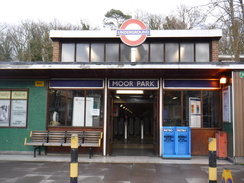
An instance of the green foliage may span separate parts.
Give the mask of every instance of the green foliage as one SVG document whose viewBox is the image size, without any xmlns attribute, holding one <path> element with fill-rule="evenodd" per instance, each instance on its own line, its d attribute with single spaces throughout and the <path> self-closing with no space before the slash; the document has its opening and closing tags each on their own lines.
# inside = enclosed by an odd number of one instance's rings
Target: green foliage
<svg viewBox="0 0 244 183">
<path fill-rule="evenodd" d="M 115 30 L 119 28 L 125 20 L 127 20 L 133 17 L 131 15 L 127 15 L 123 13 L 123 12 L 119 10 L 112 9 L 106 13 L 105 16 L 104 21 L 103 19 L 104 27 L 107 27 L 111 29 L 111 30 Z"/>
</svg>

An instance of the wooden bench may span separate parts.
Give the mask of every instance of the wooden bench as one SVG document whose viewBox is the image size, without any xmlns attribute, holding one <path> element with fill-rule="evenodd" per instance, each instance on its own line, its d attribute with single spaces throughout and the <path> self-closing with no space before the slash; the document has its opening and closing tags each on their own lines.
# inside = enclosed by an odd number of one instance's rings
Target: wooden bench
<svg viewBox="0 0 244 183">
<path fill-rule="evenodd" d="M 90 159 L 93 155 L 93 147 L 99 147 L 101 146 L 101 142 L 103 134 L 102 132 L 98 131 L 84 131 L 83 134 L 82 138 L 80 142 L 80 146 L 83 147 L 88 147 L 89 149 L 89 157 Z"/>
<path fill-rule="evenodd" d="M 27 142 L 27 138 L 25 138 L 24 145 L 34 146 L 34 157 L 36 157 L 36 151 L 38 148 L 39 152 L 39 156 L 40 154 L 40 147 L 45 145 L 43 144 L 46 143 L 47 143 L 48 133 L 48 131 L 31 131 L 30 134 L 31 141 L 29 142 Z"/>
<path fill-rule="evenodd" d="M 40 149 L 43 145 L 44 147 L 48 146 L 59 146 L 70 147 L 71 145 L 71 138 L 72 134 L 78 134 L 78 146 L 83 147 L 88 147 L 89 149 L 89 157 L 90 159 L 93 155 L 93 148 L 96 147 L 101 147 L 101 144 L 103 133 L 99 131 L 31 131 L 30 136 L 30 142 L 27 142 L 27 138 L 25 138 L 24 145 L 33 146 L 34 146 L 34 157 L 36 157 L 36 150 L 39 149 L 39 156 L 40 154 Z"/>
</svg>

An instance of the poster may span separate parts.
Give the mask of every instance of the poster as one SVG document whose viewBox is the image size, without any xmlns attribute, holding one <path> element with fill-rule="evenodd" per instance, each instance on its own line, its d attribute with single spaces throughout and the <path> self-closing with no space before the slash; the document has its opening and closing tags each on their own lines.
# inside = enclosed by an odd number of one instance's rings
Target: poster
<svg viewBox="0 0 244 183">
<path fill-rule="evenodd" d="M 189 126 L 191 127 L 200 128 L 201 126 L 201 105 L 200 98 L 196 98 L 190 97 L 189 100 Z"/>
<path fill-rule="evenodd" d="M 12 100 L 11 103 L 11 126 L 25 127 L 26 126 L 27 112 L 27 100 Z"/>
<path fill-rule="evenodd" d="M 9 126 L 9 112 L 10 104 L 10 100 L 0 100 L 0 126 Z"/>
<path fill-rule="evenodd" d="M 223 99 L 222 97 L 223 103 L 223 121 L 226 122 L 230 122 L 230 90 L 229 85 L 228 87 L 224 87 L 222 93 Z"/>
<path fill-rule="evenodd" d="M 85 104 L 84 97 L 74 97 L 73 108 L 73 112 L 72 125 L 75 126 L 93 126 L 93 112 L 97 113 L 95 114 L 99 113 L 99 110 L 93 110 L 94 98 L 90 97 L 86 97 L 86 102 Z M 84 108 L 86 105 L 86 109 L 85 111 Z M 86 110 L 86 113 L 85 118 L 84 116 Z M 86 118 L 85 120 L 83 119 Z"/>
</svg>

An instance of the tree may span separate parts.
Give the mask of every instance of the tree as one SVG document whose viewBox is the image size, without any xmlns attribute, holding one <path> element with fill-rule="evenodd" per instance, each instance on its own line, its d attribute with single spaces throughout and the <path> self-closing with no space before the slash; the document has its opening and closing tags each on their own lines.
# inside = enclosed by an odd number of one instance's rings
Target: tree
<svg viewBox="0 0 244 183">
<path fill-rule="evenodd" d="M 218 0 L 211 0 L 210 7 L 211 7 L 210 11 L 212 14 L 216 19 L 216 26 L 221 27 L 223 30 L 223 36 L 221 40 L 222 47 L 221 48 L 220 53 L 223 54 L 233 55 L 235 61 L 240 61 L 240 54 L 244 54 L 244 10 L 243 1 L 241 0 L 233 1 L 235 0 L 228 0 L 224 1 Z"/>
<path fill-rule="evenodd" d="M 12 60 L 11 53 L 11 38 L 8 33 L 7 25 L 5 24 L 0 24 L 0 61 L 10 61 Z"/>
<path fill-rule="evenodd" d="M 163 29 L 164 20 L 164 16 L 163 16 L 159 14 L 155 14 L 146 12 L 141 10 L 137 10 L 135 13 L 135 18 L 141 20 L 143 22 L 144 22 L 148 29 L 155 30 L 159 30 Z"/>
<path fill-rule="evenodd" d="M 127 15 L 123 13 L 123 12 L 119 10 L 112 9 L 106 13 L 105 16 L 104 20 L 103 21 L 104 27 L 110 28 L 111 30 L 115 30 L 119 28 L 125 20 L 127 20 L 131 18 L 132 17 L 131 15 Z"/>
</svg>

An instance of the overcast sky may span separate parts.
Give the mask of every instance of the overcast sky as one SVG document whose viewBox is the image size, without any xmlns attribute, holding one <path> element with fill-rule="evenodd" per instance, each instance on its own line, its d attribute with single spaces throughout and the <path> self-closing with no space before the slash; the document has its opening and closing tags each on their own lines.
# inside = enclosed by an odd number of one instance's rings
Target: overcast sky
<svg viewBox="0 0 244 183">
<path fill-rule="evenodd" d="M 156 0 L 2 0 L 0 4 L 1 5 L 0 16 L 0 23 L 15 24 L 22 20 L 30 19 L 35 21 L 38 20 L 45 21 L 49 22 L 56 19 L 64 23 L 70 23 L 76 25 L 80 24 L 81 19 L 86 20 L 90 25 L 98 27 L 102 24 L 102 21 L 106 12 L 113 8 L 120 10 L 124 13 L 129 13 L 139 9 L 140 10 L 157 14 L 169 15 L 172 10 L 176 10 L 176 7 L 181 4 L 192 6 L 207 4 L 210 0 L 162 0 L 164 1 Z"/>
</svg>

